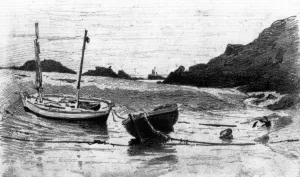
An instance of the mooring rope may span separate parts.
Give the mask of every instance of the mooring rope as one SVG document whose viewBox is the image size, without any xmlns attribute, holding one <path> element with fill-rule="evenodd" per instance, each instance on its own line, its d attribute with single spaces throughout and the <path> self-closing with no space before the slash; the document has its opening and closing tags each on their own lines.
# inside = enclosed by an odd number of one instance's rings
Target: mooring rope
<svg viewBox="0 0 300 177">
<path fill-rule="evenodd" d="M 36 140 L 24 139 L 12 137 L 5 136 L 1 136 L 2 138 L 15 140 L 20 141 L 30 142 L 47 143 L 63 143 L 80 144 L 87 144 L 91 145 L 96 144 L 100 144 L 116 146 L 128 146 L 128 145 L 112 143 L 110 143 L 106 141 L 99 140 L 89 141 L 61 141 L 45 140 Z"/>
<path fill-rule="evenodd" d="M 117 122 L 117 121 L 113 112 L 112 113 L 113 121 L 116 122 Z"/>
<path fill-rule="evenodd" d="M 114 114 L 119 118 L 125 120 L 123 119 L 128 119 L 125 117 L 123 117 L 117 114 L 115 110 L 112 110 L 113 115 Z"/>
<path fill-rule="evenodd" d="M 258 144 L 256 143 L 213 143 L 211 142 L 197 141 L 185 139 L 179 139 L 170 137 L 169 139 L 172 141 L 177 141 L 185 143 L 186 145 L 190 145 L 188 143 L 200 144 L 202 145 L 217 146 L 249 146 Z"/>
<path fill-rule="evenodd" d="M 186 145 L 205 146 L 251 146 L 260 144 L 262 143 L 214 143 L 210 142 L 198 141 L 183 139 L 179 139 L 170 137 L 169 140 L 174 141 L 178 141 L 181 143 L 171 143 L 169 142 L 164 144 L 167 145 Z M 35 140 L 18 138 L 5 136 L 1 136 L 2 138 L 15 140 L 18 141 L 28 142 L 53 143 L 61 143 L 80 144 L 89 144 L 87 145 L 100 144 L 116 146 L 131 146 L 129 145 L 113 143 L 110 143 L 106 141 L 99 140 L 89 141 L 63 141 L 43 140 Z M 298 139 L 286 139 L 288 140 L 283 140 L 274 142 L 270 142 L 267 144 L 272 144 L 288 142 L 297 142 L 300 140 Z M 194 144 L 189 144 L 189 143 L 193 143 Z"/>
</svg>

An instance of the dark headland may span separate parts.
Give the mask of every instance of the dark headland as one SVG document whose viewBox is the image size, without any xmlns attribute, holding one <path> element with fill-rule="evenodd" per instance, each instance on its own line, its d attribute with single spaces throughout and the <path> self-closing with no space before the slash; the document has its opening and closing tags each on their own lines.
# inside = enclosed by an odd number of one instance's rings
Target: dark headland
<svg viewBox="0 0 300 177">
<path fill-rule="evenodd" d="M 122 70 L 119 70 L 116 74 L 109 66 L 108 68 L 102 67 L 96 67 L 96 69 L 94 70 L 90 70 L 84 73 L 83 74 L 83 75 L 92 76 L 99 76 L 116 78 L 132 80 L 136 80 L 143 79 L 143 78 L 132 77 L 128 74 Z M 64 66 L 59 62 L 54 60 L 44 60 L 42 61 L 41 62 L 42 72 L 50 72 L 65 73 L 76 74 L 76 72 L 75 71 Z M 22 66 L 18 67 L 19 66 L 5 67 L 0 68 L 2 69 L 10 69 L 28 71 L 36 71 L 36 61 L 34 60 L 30 60 L 25 62 Z"/>
<path fill-rule="evenodd" d="M 142 78 L 132 77 L 124 71 L 123 70 L 119 70 L 118 73 L 115 73 L 111 68 L 111 67 L 106 68 L 104 67 L 95 67 L 95 70 L 88 70 L 87 72 L 83 73 L 83 75 L 92 76 L 99 76 L 108 77 L 124 79 L 131 80 L 139 80 L 144 78 Z"/>
<path fill-rule="evenodd" d="M 52 60 L 45 60 L 41 61 L 41 67 L 43 72 L 52 72 L 65 73 L 76 74 L 76 72 L 75 71 L 64 66 L 59 62 Z M 21 66 L 20 67 L 14 66 L 6 68 L 4 69 L 13 69 L 17 70 L 32 71 L 36 71 L 36 61 L 34 60 L 30 60 L 28 61 L 27 61 Z"/>
<path fill-rule="evenodd" d="M 288 94 L 298 93 L 300 84 L 300 63 L 299 50 L 298 21 L 295 15 L 288 18 L 276 21 L 269 27 L 263 30 L 255 40 L 247 45 L 235 44 L 228 44 L 224 53 L 212 59 L 206 64 L 199 64 L 189 67 L 187 72 L 183 66 L 181 66 L 173 72 L 172 71 L 162 83 L 189 85 L 201 87 L 239 87 L 240 90 L 245 92 L 266 91 L 275 91 L 281 93 L 290 93 Z"/>
</svg>

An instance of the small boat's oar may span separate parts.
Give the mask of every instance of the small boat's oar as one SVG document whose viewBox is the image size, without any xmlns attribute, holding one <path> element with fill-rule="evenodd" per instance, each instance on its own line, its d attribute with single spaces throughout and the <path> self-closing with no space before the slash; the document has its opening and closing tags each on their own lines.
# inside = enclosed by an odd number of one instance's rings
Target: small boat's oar
<svg viewBox="0 0 300 177">
<path fill-rule="evenodd" d="M 199 123 L 199 125 L 209 126 L 220 127 L 238 127 L 236 125 L 232 125 L 218 124 L 207 124 Z"/>
</svg>

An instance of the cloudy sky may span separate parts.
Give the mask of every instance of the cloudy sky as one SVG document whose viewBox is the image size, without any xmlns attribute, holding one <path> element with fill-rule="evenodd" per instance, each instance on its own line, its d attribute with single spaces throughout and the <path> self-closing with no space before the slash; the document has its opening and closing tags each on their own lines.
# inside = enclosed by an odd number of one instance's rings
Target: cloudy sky
<svg viewBox="0 0 300 177">
<path fill-rule="evenodd" d="M 257 37 L 259 33 L 273 22 L 299 13 L 300 5 L 300 0 L 288 0 L 284 1 L 274 0 L 171 0 L 167 1 L 157 0 L 131 0 L 127 1 L 121 0 L 98 1 L 53 0 L 48 1 L 34 0 L 14 0 L 0 3 L 0 37 L 0 54 L 2 66 L 21 65 L 28 60 L 34 59 L 33 41 L 34 37 L 34 23 L 39 21 L 41 39 L 40 41 L 42 50 L 41 59 L 54 59 L 77 71 L 79 64 L 83 30 L 88 29 L 91 42 L 87 47 L 84 70 L 92 69 L 96 66 L 112 66 L 114 70 L 122 69 L 131 74 L 144 76 L 151 72 L 152 67 L 156 67 L 159 73 L 165 75 L 181 65 L 186 67 L 199 63 L 205 63 L 210 59 L 223 53 L 227 44 L 247 44 Z"/>
</svg>

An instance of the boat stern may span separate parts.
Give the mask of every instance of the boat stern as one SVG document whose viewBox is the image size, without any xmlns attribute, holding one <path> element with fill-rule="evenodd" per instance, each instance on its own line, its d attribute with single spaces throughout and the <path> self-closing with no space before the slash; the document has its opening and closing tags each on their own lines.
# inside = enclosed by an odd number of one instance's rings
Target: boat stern
<svg viewBox="0 0 300 177">
<path fill-rule="evenodd" d="M 25 108 L 26 104 L 26 101 L 29 95 L 27 92 L 21 92 L 23 93 L 19 92 L 22 102 L 22 103 Z"/>
</svg>

